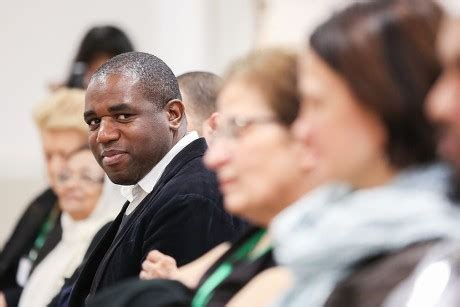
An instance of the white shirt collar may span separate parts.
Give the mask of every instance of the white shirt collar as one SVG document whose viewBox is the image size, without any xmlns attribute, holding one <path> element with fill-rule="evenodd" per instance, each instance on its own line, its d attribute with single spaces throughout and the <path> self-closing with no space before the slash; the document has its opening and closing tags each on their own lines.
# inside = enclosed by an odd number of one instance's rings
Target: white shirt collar
<svg viewBox="0 0 460 307">
<path fill-rule="evenodd" d="M 140 192 L 145 195 L 149 194 L 153 189 L 168 165 L 178 153 L 188 145 L 200 137 L 196 131 L 189 132 L 176 143 L 173 147 L 152 169 L 149 173 L 140 180 L 137 184 L 128 186 L 121 186 L 121 192 L 122 196 L 126 198 L 129 202 L 133 202 L 133 201 Z"/>
</svg>

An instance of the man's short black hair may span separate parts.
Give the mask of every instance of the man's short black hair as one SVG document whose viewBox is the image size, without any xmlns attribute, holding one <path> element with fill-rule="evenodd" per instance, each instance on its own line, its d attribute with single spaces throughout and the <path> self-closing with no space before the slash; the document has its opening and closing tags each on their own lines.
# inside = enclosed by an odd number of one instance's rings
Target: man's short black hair
<svg viewBox="0 0 460 307">
<path fill-rule="evenodd" d="M 91 78 L 91 82 L 100 79 L 104 79 L 111 75 L 120 75 L 136 79 L 138 88 L 145 97 L 160 109 L 164 107 L 168 101 L 175 99 L 181 99 L 179 87 L 175 76 L 169 66 L 156 56 L 147 53 L 139 52 L 129 52 L 121 54 L 110 59 L 99 68 Z"/>
</svg>

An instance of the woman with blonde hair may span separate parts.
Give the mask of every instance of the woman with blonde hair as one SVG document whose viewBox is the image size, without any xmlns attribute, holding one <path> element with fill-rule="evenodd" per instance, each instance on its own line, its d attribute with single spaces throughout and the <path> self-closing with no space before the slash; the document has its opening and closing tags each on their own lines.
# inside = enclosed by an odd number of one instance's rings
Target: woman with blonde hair
<svg viewBox="0 0 460 307">
<path fill-rule="evenodd" d="M 61 211 L 58 205 L 59 200 L 56 194 L 57 176 L 64 166 L 66 159 L 71 153 L 87 143 L 88 128 L 82 118 L 84 107 L 85 91 L 77 89 L 61 89 L 46 98 L 35 108 L 33 115 L 35 123 L 39 131 L 46 164 L 47 176 L 49 187 L 32 201 L 19 220 L 0 254 L 0 303 L 4 298 L 10 307 L 17 305 L 22 289 L 30 273 L 61 240 L 62 229 L 59 220 Z"/>
</svg>

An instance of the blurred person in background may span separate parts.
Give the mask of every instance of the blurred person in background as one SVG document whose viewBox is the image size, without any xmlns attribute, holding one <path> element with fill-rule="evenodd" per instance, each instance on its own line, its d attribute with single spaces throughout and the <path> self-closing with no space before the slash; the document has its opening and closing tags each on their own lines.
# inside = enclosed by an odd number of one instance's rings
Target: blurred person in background
<svg viewBox="0 0 460 307">
<path fill-rule="evenodd" d="M 216 129 L 217 123 L 216 101 L 218 92 L 221 86 L 222 81 L 220 77 L 212 73 L 208 72 L 195 71 L 182 74 L 177 79 L 179 86 L 186 113 L 189 131 L 197 131 L 199 135 L 204 137 L 209 144 L 213 133 Z"/>
<path fill-rule="evenodd" d="M 460 239 L 460 210 L 447 199 L 449 169 L 437 162 L 434 132 L 424 112 L 424 99 L 439 75 L 440 69 L 434 47 L 442 13 L 433 1 L 380 0 L 354 4 L 336 14 L 316 29 L 310 38 L 310 47 L 301 57 L 299 82 L 302 99 L 300 115 L 294 124 L 293 134 L 310 150 L 315 162 L 312 174 L 319 173 L 331 182 L 313 191 L 279 214 L 270 225 L 270 232 L 273 236 L 275 261 L 289 268 L 294 276 L 294 285 L 278 302 L 278 306 L 367 306 L 380 306 L 391 289 L 411 273 L 418 261 L 436 239 Z"/>
<path fill-rule="evenodd" d="M 294 141 L 289 129 L 297 114 L 299 106 L 296 83 L 296 55 L 290 51 L 280 50 L 266 50 L 253 53 L 235 63 L 226 75 L 217 103 L 219 116 L 218 128 L 205 158 L 206 165 L 217 172 L 221 189 L 224 194 L 225 209 L 231 213 L 247 219 L 256 225 L 236 242 L 222 244 L 190 264 L 178 268 L 174 259 L 157 251 L 150 252 L 142 266 L 141 279 L 154 279 L 147 281 L 130 281 L 107 290 L 88 304 L 101 307 L 110 306 L 219 306 L 230 305 L 240 306 L 245 303 L 238 300 L 238 292 L 262 274 L 269 274 L 270 283 L 266 284 L 264 294 L 250 301 L 255 307 L 265 305 L 287 286 L 286 280 L 277 278 L 284 270 L 274 267 L 270 237 L 265 230 L 275 215 L 310 189 L 313 183 L 309 177 L 309 164 L 302 165 L 298 162 L 306 156 L 300 144 Z"/>
<path fill-rule="evenodd" d="M 45 307 L 63 286 L 65 278 L 70 278 L 81 263 L 91 241 L 100 228 L 116 216 L 118 208 L 104 201 L 101 197 L 103 190 L 104 172 L 95 159 L 87 145 L 71 154 L 68 158 L 65 166 L 58 174 L 56 190 L 59 200 L 59 204 L 62 214 L 60 218 L 62 227 L 62 239 L 56 246 L 33 271 L 23 290 L 19 303 L 20 307 Z"/>
<path fill-rule="evenodd" d="M 427 98 L 426 110 L 429 117 L 435 124 L 439 135 L 438 153 L 451 165 L 454 171 L 452 175 L 449 195 L 455 203 L 460 203 L 460 38 L 460 20 L 447 17 L 441 28 L 437 46 L 439 57 L 443 67 L 443 72 L 431 90 Z M 453 307 L 460 305 L 460 297 L 459 293 L 460 285 L 460 242 L 442 242 L 433 248 L 420 264 L 414 274 L 402 283 L 389 297 L 386 302 L 385 307 Z"/>
<path fill-rule="evenodd" d="M 49 187 L 30 204 L 22 215 L 0 254 L 0 287 L 1 291 L 0 298 L 5 298 L 9 306 L 13 306 L 17 304 L 22 288 L 31 272 L 56 246 L 61 239 L 60 209 L 56 189 L 58 181 L 58 175 L 61 171 L 67 158 L 71 153 L 87 143 L 87 127 L 81 116 L 84 108 L 84 101 L 85 91 L 78 89 L 60 89 L 44 100 L 34 111 L 35 122 L 40 131 L 43 150 L 46 161 L 47 173 Z"/>
<path fill-rule="evenodd" d="M 134 51 L 133 45 L 130 39 L 126 33 L 118 27 L 111 25 L 93 26 L 87 31 L 79 45 L 77 53 L 71 65 L 70 73 L 64 84 L 53 84 L 49 87 L 53 90 L 64 86 L 70 88 L 77 88 L 86 89 L 91 77 L 98 68 L 109 59 L 117 55 L 122 53 Z"/>
</svg>

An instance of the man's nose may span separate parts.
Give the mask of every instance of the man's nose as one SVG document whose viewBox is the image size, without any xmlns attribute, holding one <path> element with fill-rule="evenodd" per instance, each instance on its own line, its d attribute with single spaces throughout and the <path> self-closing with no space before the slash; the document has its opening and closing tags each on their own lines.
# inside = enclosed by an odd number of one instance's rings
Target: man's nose
<svg viewBox="0 0 460 307">
<path fill-rule="evenodd" d="M 102 118 L 100 122 L 100 123 L 97 135 L 97 143 L 105 144 L 117 140 L 119 137 L 119 132 L 117 128 L 115 123 L 109 118 Z"/>
</svg>

